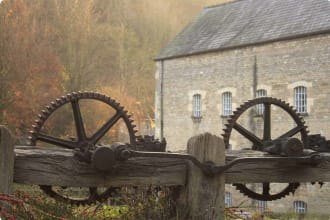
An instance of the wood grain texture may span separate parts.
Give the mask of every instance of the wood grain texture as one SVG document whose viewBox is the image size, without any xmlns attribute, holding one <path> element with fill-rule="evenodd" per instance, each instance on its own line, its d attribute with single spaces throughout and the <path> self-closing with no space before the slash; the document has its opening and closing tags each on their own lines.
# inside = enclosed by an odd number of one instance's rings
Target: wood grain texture
<svg viewBox="0 0 330 220">
<path fill-rule="evenodd" d="M 93 168 L 88 164 L 79 161 L 74 157 L 72 152 L 68 150 L 54 150 L 43 148 L 21 147 L 15 147 L 15 170 L 14 181 L 18 183 L 42 185 L 75 186 L 111 186 L 134 185 L 149 185 L 149 184 L 170 186 L 171 185 L 184 185 L 186 181 L 187 164 L 184 160 L 161 158 L 134 158 L 124 162 L 119 162 L 115 165 L 113 170 L 108 172 L 100 172 Z"/>
<path fill-rule="evenodd" d="M 320 153 L 321 157 L 325 160 L 323 162 L 316 166 L 311 165 L 306 163 L 300 163 L 292 161 L 288 157 L 288 161 L 274 162 L 270 161 L 266 161 L 243 163 L 237 165 L 226 171 L 226 183 L 244 183 L 273 182 L 283 183 L 294 182 L 314 182 L 318 181 L 325 182 L 330 182 L 330 153 Z M 226 163 L 236 158 L 249 157 L 275 157 L 267 153 L 256 151 L 248 150 L 243 151 L 226 151 Z"/>
<path fill-rule="evenodd" d="M 134 158 L 126 162 L 118 163 L 113 171 L 108 173 L 102 173 L 97 171 L 86 164 L 75 159 L 71 151 L 61 150 L 55 150 L 16 146 L 15 151 L 15 166 L 14 181 L 18 183 L 34 184 L 84 186 L 134 185 L 153 184 L 176 185 L 185 185 L 187 173 L 187 161 L 180 159 L 152 158 Z M 266 181 L 273 182 L 308 182 L 317 181 L 330 182 L 330 153 L 321 153 L 325 161 L 315 167 L 307 164 L 300 164 L 293 162 L 252 162 L 239 164 L 234 166 L 225 172 L 226 178 L 226 183 L 231 183 L 262 182 Z M 235 158 L 250 157 L 269 157 L 269 154 L 257 151 L 248 150 L 244 151 L 226 151 L 226 164 Z M 7 158 L 0 160 L 3 164 Z"/>
<path fill-rule="evenodd" d="M 187 184 L 185 189 L 183 189 L 180 196 L 180 203 L 181 208 L 178 210 L 184 210 L 188 211 L 180 216 L 182 219 L 199 220 L 224 219 L 224 203 L 225 181 L 225 175 L 208 176 L 204 175 L 198 167 L 191 163 L 189 165 Z M 225 146 L 222 139 L 209 133 L 205 133 L 191 138 L 189 138 L 187 152 L 196 157 L 199 161 L 204 162 L 212 161 L 216 165 L 225 165 Z"/>
<path fill-rule="evenodd" d="M 5 193 L 10 194 L 12 193 L 12 189 L 14 172 L 14 138 L 13 136 L 8 129 L 3 126 L 0 125 L 0 193 Z"/>
</svg>

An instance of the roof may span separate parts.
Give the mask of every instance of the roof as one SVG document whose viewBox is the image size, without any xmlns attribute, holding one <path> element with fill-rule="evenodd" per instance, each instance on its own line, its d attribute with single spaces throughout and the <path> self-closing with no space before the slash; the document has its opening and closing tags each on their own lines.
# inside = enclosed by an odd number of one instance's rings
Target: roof
<svg viewBox="0 0 330 220">
<path fill-rule="evenodd" d="M 330 0 L 240 0 L 233 2 L 227 3 L 220 5 L 204 8 L 199 15 L 174 38 L 166 47 L 162 49 L 156 60 L 167 59 L 232 48 L 294 38 L 303 36 L 330 32 Z"/>
</svg>

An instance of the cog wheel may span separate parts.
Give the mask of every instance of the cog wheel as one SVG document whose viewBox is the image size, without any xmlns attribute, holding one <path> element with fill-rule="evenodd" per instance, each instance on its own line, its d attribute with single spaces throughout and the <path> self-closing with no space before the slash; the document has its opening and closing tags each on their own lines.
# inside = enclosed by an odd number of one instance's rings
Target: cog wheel
<svg viewBox="0 0 330 220">
<path fill-rule="evenodd" d="M 263 201 L 271 201 L 280 199 L 290 194 L 290 193 L 294 193 L 296 189 L 300 186 L 300 183 L 290 183 L 283 189 L 279 192 L 274 194 L 270 194 L 270 183 L 262 183 L 262 192 L 260 193 L 258 193 L 250 189 L 244 184 L 238 184 L 236 183 L 232 185 L 234 185 L 238 191 L 247 196 L 250 198 Z"/>
<path fill-rule="evenodd" d="M 97 145 L 104 136 L 120 121 L 126 126 L 128 133 L 130 145 L 135 148 L 137 139 L 135 127 L 128 112 L 118 103 L 116 101 L 105 95 L 93 92 L 73 92 L 54 101 L 42 111 L 41 111 L 30 132 L 30 145 L 35 146 L 39 141 L 50 145 L 74 150 L 76 154 L 74 155 L 84 155 L 79 159 L 82 159 L 89 163 L 90 150 L 96 149 Z M 67 188 L 63 187 L 46 186 L 44 185 L 39 187 L 48 195 L 56 199 L 77 205 L 91 204 L 97 201 L 102 202 L 115 193 L 116 188 L 112 187 L 106 189 L 101 192 L 95 187 L 90 187 L 87 191 L 87 195 L 83 198 L 76 199 L 76 196 L 65 195 L 62 190 Z M 86 128 L 86 123 L 83 119 L 83 115 L 81 109 L 81 102 L 87 101 L 92 102 L 96 102 L 92 108 L 96 108 L 96 104 L 100 103 L 110 108 L 114 114 L 99 128 L 92 132 L 92 134 L 88 134 Z M 72 127 L 74 127 L 75 137 L 70 136 L 70 139 L 64 138 L 63 135 L 55 134 L 55 135 L 47 133 L 47 131 L 52 130 L 46 126 L 48 121 L 52 121 L 51 116 L 56 112 L 61 110 L 58 109 L 64 109 L 70 112 L 73 117 Z M 56 190 L 57 187 L 60 190 Z"/>
<path fill-rule="evenodd" d="M 229 118 L 224 130 L 224 134 L 222 134 L 226 148 L 230 148 L 230 137 L 233 130 L 237 131 L 239 134 L 251 142 L 253 150 L 258 150 L 262 151 L 265 147 L 269 146 L 272 142 L 282 138 L 288 138 L 298 134 L 299 133 L 301 137 L 301 140 L 305 148 L 309 146 L 308 141 L 308 132 L 304 122 L 303 118 L 298 115 L 294 108 L 285 102 L 279 99 L 268 97 L 255 98 L 257 99 L 247 101 L 239 107 L 237 109 Z M 279 199 L 294 192 L 299 187 L 299 183 L 289 183 L 288 186 L 278 193 L 274 194 L 270 194 L 270 183 L 262 183 L 262 194 L 258 193 L 250 189 L 244 184 L 233 184 L 239 191 L 250 198 L 259 200 L 268 201 Z M 272 105 L 280 108 L 286 112 L 292 118 L 296 125 L 295 127 L 289 130 L 278 137 L 272 140 L 271 131 L 271 109 Z M 253 107 L 259 107 L 259 109 L 262 109 L 263 117 L 263 137 L 261 138 L 238 123 L 238 120 L 242 114 Z"/>
</svg>

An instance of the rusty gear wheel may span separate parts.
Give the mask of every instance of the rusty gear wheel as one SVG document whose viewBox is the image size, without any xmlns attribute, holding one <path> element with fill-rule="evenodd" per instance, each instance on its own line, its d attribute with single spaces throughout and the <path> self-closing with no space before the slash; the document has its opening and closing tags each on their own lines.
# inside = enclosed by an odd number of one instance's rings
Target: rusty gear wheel
<svg viewBox="0 0 330 220">
<path fill-rule="evenodd" d="M 263 201 L 271 201 L 280 199 L 290 194 L 290 193 L 294 193 L 296 189 L 300 186 L 300 183 L 290 183 L 283 189 L 279 192 L 274 194 L 270 194 L 270 183 L 262 183 L 262 193 L 258 193 L 250 189 L 244 184 L 239 184 L 235 183 L 237 184 L 233 184 L 236 188 L 239 191 L 250 198 Z"/>
<path fill-rule="evenodd" d="M 248 101 L 243 104 L 229 117 L 228 122 L 225 126 L 223 137 L 226 148 L 229 148 L 230 144 L 229 142 L 232 130 L 236 130 L 240 135 L 249 140 L 252 144 L 252 149 L 261 151 L 273 141 L 275 141 L 281 138 L 288 138 L 300 133 L 301 140 L 305 148 L 309 146 L 308 143 L 308 132 L 304 122 L 303 118 L 298 115 L 294 108 L 282 100 L 269 97 L 263 97 Z M 242 193 L 250 198 L 259 200 L 268 201 L 279 199 L 294 192 L 299 187 L 300 183 L 289 183 L 288 186 L 278 193 L 274 194 L 270 194 L 270 183 L 262 183 L 262 193 L 260 194 L 250 189 L 244 184 L 235 183 L 234 186 Z M 239 117 L 250 108 L 257 106 L 263 105 L 263 115 L 264 121 L 263 138 L 260 138 L 252 132 L 245 128 L 237 122 Z M 296 126 L 275 139 L 271 139 L 271 105 L 273 105 L 280 108 L 290 115 L 295 122 Z"/>
<path fill-rule="evenodd" d="M 93 92 L 78 92 L 68 94 L 50 103 L 51 104 L 41 111 L 30 132 L 30 145 L 35 146 L 38 141 L 57 146 L 74 150 L 78 152 L 86 153 L 88 150 L 95 149 L 99 141 L 119 120 L 123 121 L 127 128 L 131 147 L 135 147 L 137 138 L 136 134 L 137 130 L 133 129 L 136 127 L 131 119 L 131 115 L 128 115 L 126 110 L 118 103 L 116 101 L 105 95 Z M 111 107 L 116 113 L 98 130 L 95 133 L 88 137 L 86 133 L 83 119 L 79 103 L 82 100 L 95 100 L 103 103 Z M 77 136 L 69 140 L 43 133 L 43 127 L 45 123 L 55 111 L 64 106 L 70 106 L 73 114 L 74 124 Z M 63 195 L 59 192 L 55 191 L 53 186 L 46 186 L 44 185 L 39 187 L 48 195 L 58 200 L 77 205 L 81 205 L 94 203 L 97 201 L 102 202 L 115 193 L 116 189 L 117 188 L 111 187 L 99 193 L 97 187 L 90 187 L 88 191 L 89 195 L 85 198 L 79 199 L 73 198 Z"/>
</svg>

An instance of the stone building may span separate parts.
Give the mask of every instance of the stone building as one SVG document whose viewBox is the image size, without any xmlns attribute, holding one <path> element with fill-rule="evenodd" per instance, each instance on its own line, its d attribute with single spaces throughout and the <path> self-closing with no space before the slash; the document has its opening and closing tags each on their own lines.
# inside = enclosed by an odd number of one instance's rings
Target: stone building
<svg viewBox="0 0 330 220">
<path fill-rule="evenodd" d="M 156 92 L 155 96 L 156 106 L 156 129 L 155 133 L 158 138 L 165 137 L 168 143 L 168 149 L 173 151 L 185 149 L 187 140 L 194 135 L 205 132 L 210 132 L 218 135 L 222 134 L 228 119 L 241 104 L 256 97 L 267 96 L 278 98 L 295 107 L 296 111 L 302 115 L 311 134 L 322 134 L 326 139 L 330 139 L 330 0 L 240 0 L 224 4 L 204 8 L 198 16 L 186 27 L 163 49 L 155 60 L 157 68 L 156 75 Z M 305 185 L 294 196 L 284 199 L 287 203 L 283 203 L 287 209 L 305 210 L 322 213 L 329 212 L 330 202 L 319 202 L 316 197 L 311 196 L 305 197 L 305 189 L 311 189 L 316 186 Z M 274 111 L 272 107 L 272 137 L 280 135 L 296 127 L 295 121 L 291 122 L 290 115 L 275 107 Z M 258 111 L 264 111 L 257 105 L 241 118 L 241 124 L 250 131 L 259 135 L 263 122 L 263 117 L 258 117 Z M 239 134 L 233 133 L 230 138 L 230 143 L 233 148 L 244 147 L 251 147 L 250 142 Z M 324 187 L 321 192 L 318 188 L 312 195 L 328 192 L 330 187 Z"/>
</svg>

